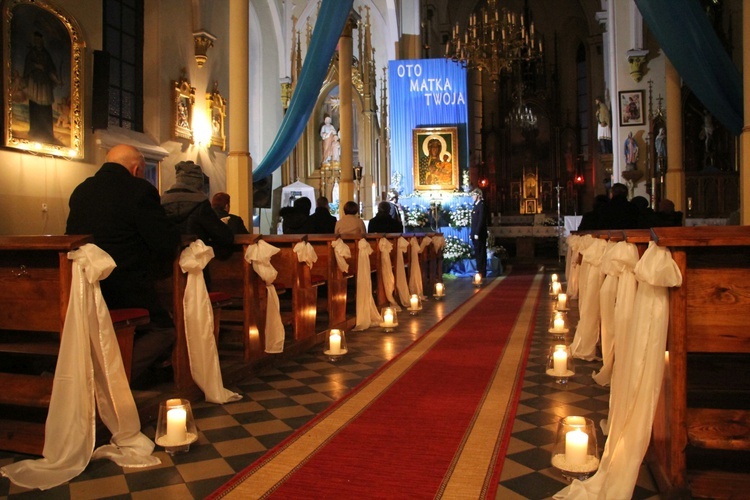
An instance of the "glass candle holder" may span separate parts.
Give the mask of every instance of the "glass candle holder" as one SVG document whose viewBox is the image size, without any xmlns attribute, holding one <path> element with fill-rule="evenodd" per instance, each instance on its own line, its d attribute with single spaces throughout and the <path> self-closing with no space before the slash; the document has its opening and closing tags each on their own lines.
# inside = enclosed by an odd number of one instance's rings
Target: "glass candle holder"
<svg viewBox="0 0 750 500">
<path fill-rule="evenodd" d="M 442 300 L 445 296 L 445 287 L 443 283 L 441 282 L 436 282 L 434 286 L 434 292 L 433 297 L 437 300 Z"/>
<path fill-rule="evenodd" d="M 165 451 L 170 455 L 189 451 L 190 445 L 198 439 L 198 435 L 189 401 L 185 399 L 174 398 L 160 403 L 155 436 L 155 443 L 160 446 L 164 447 Z"/>
<path fill-rule="evenodd" d="M 568 309 L 568 298 L 566 293 L 560 293 L 558 294 L 557 299 L 556 310 L 559 311 L 567 311 Z"/>
<path fill-rule="evenodd" d="M 550 321 L 548 332 L 552 335 L 554 339 L 564 339 L 565 334 L 569 333 L 568 321 L 566 313 L 561 311 L 556 311 Z"/>
<path fill-rule="evenodd" d="M 562 286 L 560 282 L 559 281 L 555 281 L 550 283 L 549 294 L 551 296 L 555 299 L 557 299 L 557 297 L 562 291 Z"/>
<path fill-rule="evenodd" d="M 410 304 L 408 308 L 409 314 L 414 315 L 418 314 L 422 309 L 420 297 L 416 294 L 412 294 L 410 298 Z"/>
<path fill-rule="evenodd" d="M 569 346 L 562 344 L 558 344 L 550 347 L 549 354 L 547 360 L 546 374 L 555 378 L 555 382 L 559 384 L 567 384 L 569 378 L 575 374 L 573 357 L 572 357 Z"/>
<path fill-rule="evenodd" d="M 339 359 L 348 352 L 344 330 L 336 329 L 331 329 L 328 334 L 327 348 L 324 352 L 333 362 Z"/>
<path fill-rule="evenodd" d="M 483 283 L 483 276 L 479 273 L 475 273 L 473 277 L 473 285 L 476 287 L 481 287 Z"/>
<path fill-rule="evenodd" d="M 594 474 L 598 468 L 600 460 L 594 423 L 591 419 L 579 416 L 568 416 L 560 419 L 557 430 L 551 456 L 551 463 L 553 467 L 560 471 L 565 478 L 570 481 L 574 479 L 584 480 Z"/>
<path fill-rule="evenodd" d="M 558 280 L 558 275 L 556 274 L 552 274 L 551 277 L 551 283 L 557 282 Z"/>
<path fill-rule="evenodd" d="M 398 326 L 398 322 L 397 311 L 392 307 L 384 307 L 381 311 L 382 323 L 381 321 L 380 325 L 384 330 L 386 332 L 390 332 L 394 330 Z"/>
</svg>

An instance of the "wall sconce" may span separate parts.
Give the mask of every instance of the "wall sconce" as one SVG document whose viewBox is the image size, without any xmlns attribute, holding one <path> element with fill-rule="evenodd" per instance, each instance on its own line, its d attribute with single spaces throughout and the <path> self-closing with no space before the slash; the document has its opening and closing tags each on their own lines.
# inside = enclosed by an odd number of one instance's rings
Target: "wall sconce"
<svg viewBox="0 0 750 500">
<path fill-rule="evenodd" d="M 357 165 L 353 167 L 354 173 L 354 180 L 358 181 L 362 180 L 363 168 L 359 163 Z"/>
<path fill-rule="evenodd" d="M 207 50 L 213 46 L 213 42 L 217 39 L 215 36 L 205 31 L 193 32 L 195 56 L 196 62 L 199 68 L 201 68 L 207 60 Z"/>
</svg>

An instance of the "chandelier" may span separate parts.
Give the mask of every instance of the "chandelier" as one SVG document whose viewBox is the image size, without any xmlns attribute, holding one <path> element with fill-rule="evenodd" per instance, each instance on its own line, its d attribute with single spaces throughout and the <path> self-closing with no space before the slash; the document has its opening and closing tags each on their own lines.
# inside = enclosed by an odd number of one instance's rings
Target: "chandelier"
<svg viewBox="0 0 750 500">
<path fill-rule="evenodd" d="M 543 51 L 542 42 L 535 33 L 533 21 L 527 28 L 523 13 L 518 15 L 498 6 L 496 0 L 488 0 L 488 5 L 480 10 L 480 14 L 471 13 L 466 31 L 460 33 L 458 22 L 452 30 L 451 38 L 447 41 L 445 57 L 460 63 L 466 68 L 489 72 L 489 80 L 496 86 L 503 70 L 511 70 L 514 63 L 541 59 Z"/>
<path fill-rule="evenodd" d="M 536 129 L 537 125 L 537 117 L 525 102 L 523 96 L 523 82 L 519 81 L 518 89 L 514 96 L 517 103 L 515 107 L 510 111 L 506 117 L 506 124 L 513 127 L 518 127 L 525 131 L 530 131 Z"/>
</svg>

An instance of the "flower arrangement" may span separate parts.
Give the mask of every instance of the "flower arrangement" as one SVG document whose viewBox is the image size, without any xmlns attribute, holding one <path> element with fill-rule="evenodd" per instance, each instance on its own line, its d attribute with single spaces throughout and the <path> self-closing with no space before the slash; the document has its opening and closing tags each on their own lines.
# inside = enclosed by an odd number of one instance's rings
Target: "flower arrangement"
<svg viewBox="0 0 750 500">
<path fill-rule="evenodd" d="M 467 227 L 471 226 L 472 205 L 465 203 L 461 203 L 445 211 L 451 227 L 456 228 Z"/>
<path fill-rule="evenodd" d="M 473 249 L 471 245 L 456 237 L 449 236 L 445 238 L 445 246 L 443 252 L 443 256 L 444 260 L 452 262 L 471 258 L 473 254 Z"/>
<path fill-rule="evenodd" d="M 409 208 L 403 207 L 404 216 L 407 227 L 423 227 L 427 225 L 428 221 L 427 208 L 419 205 L 415 205 L 414 207 Z"/>
</svg>

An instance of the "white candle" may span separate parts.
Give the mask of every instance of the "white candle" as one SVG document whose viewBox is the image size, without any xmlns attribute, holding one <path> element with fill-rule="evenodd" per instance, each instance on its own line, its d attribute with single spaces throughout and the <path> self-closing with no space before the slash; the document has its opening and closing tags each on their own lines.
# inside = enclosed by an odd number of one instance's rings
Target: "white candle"
<svg viewBox="0 0 750 500">
<path fill-rule="evenodd" d="M 554 282 L 552 283 L 553 289 L 553 293 L 556 295 L 560 293 L 561 291 L 561 286 L 560 282 Z"/>
<path fill-rule="evenodd" d="M 557 305 L 558 309 L 566 309 L 567 307 L 567 295 L 564 293 L 560 293 L 558 294 L 558 298 Z"/>
<path fill-rule="evenodd" d="M 567 353 L 563 345 L 561 350 L 556 347 L 556 349 L 553 353 L 553 373 L 558 376 L 564 376 L 567 372 Z"/>
<path fill-rule="evenodd" d="M 418 295 L 414 294 L 410 297 L 410 307 L 413 311 L 414 310 L 418 309 L 419 305 L 419 300 Z"/>
<path fill-rule="evenodd" d="M 187 434 L 186 421 L 187 413 L 185 409 L 181 407 L 178 407 L 167 410 L 167 441 L 171 444 L 183 444 L 187 439 Z"/>
<path fill-rule="evenodd" d="M 565 459 L 567 464 L 573 466 L 577 466 L 585 464 L 587 459 L 588 435 L 579 429 L 577 429 L 566 433 Z"/>
<path fill-rule="evenodd" d="M 338 330 L 332 330 L 329 339 L 329 349 L 331 354 L 340 354 L 341 350 L 341 336 Z"/>
<path fill-rule="evenodd" d="M 481 283 L 482 281 L 482 277 L 480 273 L 476 273 L 474 276 L 474 283 L 477 284 Z"/>
<path fill-rule="evenodd" d="M 556 274 L 552 274 L 551 278 L 551 282 L 553 282 L 553 283 L 558 281 L 558 275 Z"/>
<path fill-rule="evenodd" d="M 435 286 L 435 292 L 437 296 L 443 296 L 444 292 L 444 287 L 443 283 L 436 283 Z"/>
<path fill-rule="evenodd" d="M 554 330 L 560 332 L 558 331 L 563 331 L 565 326 L 564 319 L 561 317 L 557 317 L 554 319 L 553 328 Z"/>
<path fill-rule="evenodd" d="M 394 326 L 394 318 L 393 311 L 389 308 L 385 310 L 383 317 L 385 326 L 388 327 Z"/>
</svg>

